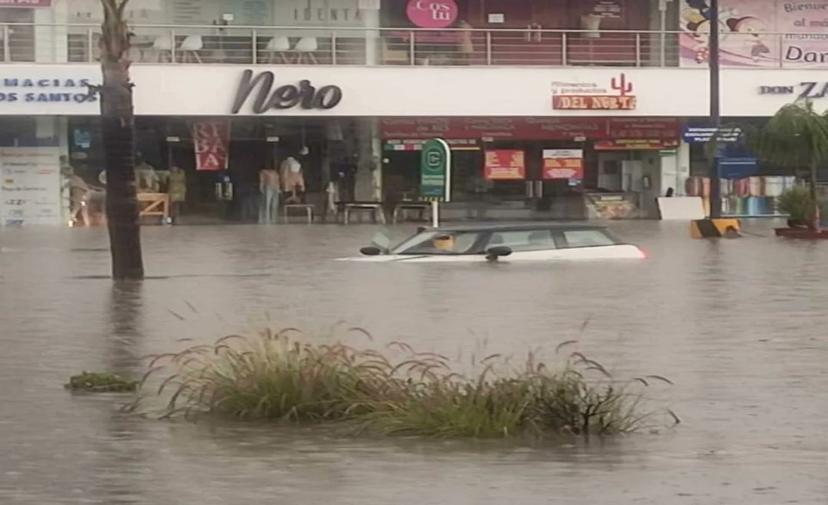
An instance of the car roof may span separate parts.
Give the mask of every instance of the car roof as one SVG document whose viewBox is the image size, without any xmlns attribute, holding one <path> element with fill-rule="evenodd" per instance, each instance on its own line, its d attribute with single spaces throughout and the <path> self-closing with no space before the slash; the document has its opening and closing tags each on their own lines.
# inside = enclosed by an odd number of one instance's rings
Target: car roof
<svg viewBox="0 0 828 505">
<path fill-rule="evenodd" d="M 607 228 L 599 225 L 568 223 L 563 223 L 535 222 L 525 223 L 514 223 L 510 224 L 506 223 L 480 223 L 461 225 L 456 225 L 433 228 L 429 227 L 422 230 L 423 231 L 458 232 L 477 232 L 500 231 L 521 231 L 544 230 L 564 231 L 581 230 L 603 230 Z"/>
</svg>

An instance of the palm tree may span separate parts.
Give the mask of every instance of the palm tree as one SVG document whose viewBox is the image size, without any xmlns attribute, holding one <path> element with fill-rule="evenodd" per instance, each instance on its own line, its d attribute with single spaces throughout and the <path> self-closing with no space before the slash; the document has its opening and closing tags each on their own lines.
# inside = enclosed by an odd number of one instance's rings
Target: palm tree
<svg viewBox="0 0 828 505">
<path fill-rule="evenodd" d="M 754 137 L 751 143 L 759 158 L 777 166 L 796 170 L 805 169 L 809 170 L 809 184 L 810 204 L 814 207 L 809 219 L 809 227 L 814 230 L 820 229 L 820 214 L 817 193 L 817 170 L 820 165 L 828 161 L 828 118 L 815 112 L 810 101 L 784 105 Z"/>
<path fill-rule="evenodd" d="M 134 123 L 132 85 L 129 75 L 130 60 L 128 55 L 130 46 L 130 34 L 123 14 L 129 0 L 101 0 L 104 12 L 104 18 L 100 43 L 103 84 L 99 89 L 101 97 L 101 118 L 107 187 L 106 211 L 112 260 L 112 275 L 115 280 L 141 280 L 144 275 L 140 236 L 139 216 L 134 169 Z"/>
</svg>

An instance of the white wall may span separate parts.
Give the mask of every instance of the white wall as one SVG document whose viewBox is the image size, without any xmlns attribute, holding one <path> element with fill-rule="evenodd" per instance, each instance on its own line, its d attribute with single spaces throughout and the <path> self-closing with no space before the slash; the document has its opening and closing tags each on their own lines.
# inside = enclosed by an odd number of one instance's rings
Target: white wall
<svg viewBox="0 0 828 505">
<path fill-rule="evenodd" d="M 316 88 L 331 85 L 339 86 L 343 94 L 342 103 L 330 110 L 293 108 L 285 110 L 269 110 L 265 114 L 276 116 L 403 116 L 549 116 L 638 117 L 642 116 L 701 117 L 708 115 L 707 71 L 691 69 L 554 69 L 490 68 L 388 67 L 260 66 L 252 67 L 257 72 L 269 70 L 276 74 L 276 87 L 309 79 Z M 143 115 L 229 116 L 242 74 L 248 66 L 176 65 L 133 65 L 136 113 Z M 99 84 L 101 72 L 96 65 L 0 64 L 0 115 L 93 115 L 99 112 L 99 104 L 49 99 L 49 93 L 68 93 L 72 96 L 86 91 L 83 87 L 54 86 L 51 81 L 71 79 L 77 84 L 83 78 Z M 802 82 L 819 81 L 819 90 L 828 79 L 828 74 L 817 71 L 771 70 L 727 70 L 723 72 L 722 109 L 725 116 L 770 116 L 781 106 L 794 100 L 796 95 L 760 95 L 760 86 L 793 86 L 798 94 Z M 638 104 L 635 110 L 596 110 L 582 111 L 553 110 L 552 105 L 552 81 L 592 82 L 609 89 L 609 81 L 623 72 L 633 85 Z M 20 82 L 28 78 L 34 80 L 47 79 L 49 86 L 28 88 L 8 86 L 7 79 L 16 79 Z M 27 101 L 19 97 L 29 93 L 46 93 L 46 101 Z M 818 111 L 828 108 L 828 96 L 813 99 Z M 251 98 L 241 111 L 241 115 L 252 115 Z M 11 92 L 18 95 L 18 101 L 4 100 Z"/>
</svg>

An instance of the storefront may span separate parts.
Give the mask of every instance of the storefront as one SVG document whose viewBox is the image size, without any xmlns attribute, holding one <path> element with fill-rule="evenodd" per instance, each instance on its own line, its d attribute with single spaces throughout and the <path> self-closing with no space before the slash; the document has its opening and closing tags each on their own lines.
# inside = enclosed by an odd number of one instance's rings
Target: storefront
<svg viewBox="0 0 828 505">
<path fill-rule="evenodd" d="M 336 73 L 316 66 L 264 67 L 139 65 L 134 67 L 137 144 L 142 160 L 161 173 L 179 166 L 187 176 L 189 210 L 232 219 L 253 219 L 259 169 L 280 167 L 289 155 L 302 164 L 305 199 L 323 213 L 331 181 L 341 183 L 339 200 L 382 201 L 391 208 L 396 201 L 418 198 L 418 146 L 425 138 L 447 138 L 455 155 L 454 195 L 460 218 L 482 209 L 508 210 L 511 217 L 581 218 L 602 217 L 654 217 L 654 198 L 672 189 L 675 194 L 685 194 L 692 167 L 704 167 L 693 141 L 684 136 L 685 129 L 707 113 L 706 71 L 683 69 L 539 69 L 530 73 L 520 68 L 338 68 Z M 58 176 L 61 155 L 91 185 L 104 169 L 98 124 L 99 100 L 88 94 L 88 85 L 99 81 L 99 69 L 93 65 L 13 65 L 0 76 L 0 115 L 5 123 L 34 131 L 30 139 L 8 140 L 9 145 L 35 148 L 52 160 L 48 177 Z M 754 118 L 769 117 L 782 105 L 805 93 L 820 107 L 828 106 L 819 73 L 775 71 L 755 72 L 723 71 L 724 115 Z M 10 196 L 20 182 L 6 183 L 2 186 L 6 222 L 20 223 L 20 210 L 9 211 L 10 203 L 30 199 Z M 232 192 L 222 191 L 221 200 L 230 196 L 230 203 L 217 201 L 216 182 L 232 184 Z"/>
</svg>

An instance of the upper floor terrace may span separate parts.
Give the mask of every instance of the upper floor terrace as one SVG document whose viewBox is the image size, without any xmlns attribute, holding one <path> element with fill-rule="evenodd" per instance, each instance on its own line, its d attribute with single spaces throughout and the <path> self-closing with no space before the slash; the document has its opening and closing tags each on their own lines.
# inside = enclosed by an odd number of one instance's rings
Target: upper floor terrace
<svg viewBox="0 0 828 505">
<path fill-rule="evenodd" d="M 696 68 L 707 65 L 708 52 L 705 39 L 685 31 L 657 30 L 552 29 L 534 28 L 410 28 L 295 26 L 247 26 L 144 24 L 131 24 L 133 63 L 207 64 L 332 65 L 372 66 L 518 66 L 537 67 L 598 66 L 621 67 L 681 67 Z M 88 63 L 98 61 L 101 29 L 98 23 L 0 23 L 0 61 L 7 63 Z M 722 34 L 722 64 L 726 67 L 798 68 L 816 69 L 828 67 L 828 33 L 775 33 L 733 32 Z"/>
</svg>

